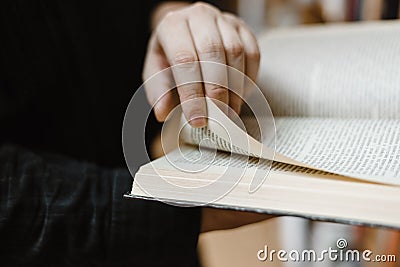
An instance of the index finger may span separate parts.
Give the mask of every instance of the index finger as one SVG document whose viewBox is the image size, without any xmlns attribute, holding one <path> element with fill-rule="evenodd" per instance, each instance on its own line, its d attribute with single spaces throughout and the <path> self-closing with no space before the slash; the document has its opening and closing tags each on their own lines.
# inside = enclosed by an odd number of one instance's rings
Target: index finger
<svg viewBox="0 0 400 267">
<path fill-rule="evenodd" d="M 228 84 L 228 77 L 226 65 L 225 51 L 216 22 L 216 18 L 211 14 L 200 16 L 195 16 L 189 20 L 189 25 L 192 35 L 193 40 L 198 56 L 201 61 L 201 72 L 204 83 L 205 94 L 210 98 L 218 100 L 216 102 L 221 110 L 228 114 L 229 97 Z M 215 64 L 208 63 L 210 62 L 215 62 Z"/>
<path fill-rule="evenodd" d="M 206 125 L 207 121 L 207 114 L 206 103 L 204 97 L 203 87 L 201 83 L 202 78 L 200 68 L 196 51 L 192 40 L 190 31 L 186 23 L 182 23 L 182 18 L 169 16 L 171 17 L 166 19 L 164 25 L 160 25 L 158 37 L 159 41 L 170 64 L 173 65 L 172 72 L 177 85 L 177 89 L 182 107 L 183 112 L 188 122 L 194 127 L 202 127 Z"/>
</svg>

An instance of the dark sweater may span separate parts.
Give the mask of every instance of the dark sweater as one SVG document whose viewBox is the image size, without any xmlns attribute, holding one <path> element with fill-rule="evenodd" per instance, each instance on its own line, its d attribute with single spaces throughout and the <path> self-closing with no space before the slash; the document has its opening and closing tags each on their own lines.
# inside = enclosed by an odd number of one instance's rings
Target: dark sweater
<svg viewBox="0 0 400 267">
<path fill-rule="evenodd" d="M 141 72 L 148 34 L 148 22 L 151 9 L 155 4 L 150 1 L 122 0 L 104 1 L 62 0 L 3 0 L 0 4 L 0 266 L 195 266 L 197 237 L 200 226 L 200 213 L 198 209 L 178 208 L 159 203 L 124 199 L 122 194 L 130 190 L 132 178 L 126 169 L 122 152 L 121 139 L 122 120 L 127 105 L 135 90 L 141 83 Z M 150 122 L 151 133 L 156 132 L 157 123 Z"/>
</svg>

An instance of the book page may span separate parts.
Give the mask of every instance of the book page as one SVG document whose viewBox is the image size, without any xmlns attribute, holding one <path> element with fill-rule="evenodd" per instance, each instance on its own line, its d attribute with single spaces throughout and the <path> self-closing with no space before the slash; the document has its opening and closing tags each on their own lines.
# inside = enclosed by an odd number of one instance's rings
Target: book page
<svg viewBox="0 0 400 267">
<path fill-rule="evenodd" d="M 167 154 L 168 160 L 165 160 L 165 156 L 156 160 L 151 164 L 159 170 L 176 170 L 175 165 L 186 164 L 193 168 L 193 165 L 198 165 L 198 168 L 208 168 L 206 173 L 213 174 L 220 174 L 225 172 L 227 167 L 237 168 L 241 170 L 244 168 L 257 168 L 265 171 L 269 171 L 271 165 L 269 161 L 253 157 L 249 157 L 239 154 L 232 154 L 228 152 L 220 151 L 216 151 L 205 149 L 200 150 L 199 147 L 187 145 L 183 145 L 179 148 Z M 283 166 L 278 167 L 283 170 Z M 205 175 L 204 171 L 201 175 Z"/>
<path fill-rule="evenodd" d="M 259 36 L 261 55 L 261 61 L 259 75 L 257 83 L 265 95 L 275 116 L 329 117 L 344 118 L 365 118 L 400 119 L 400 21 L 347 23 L 327 26 L 306 26 L 289 29 L 279 29 L 274 31 L 266 32 Z"/>
<path fill-rule="evenodd" d="M 267 147 L 243 130 L 237 125 L 223 113 L 211 99 L 206 98 L 208 116 L 209 118 L 207 127 L 201 128 L 194 128 L 187 124 L 185 118 L 181 115 L 181 125 L 182 129 L 180 138 L 183 141 L 190 144 L 199 145 L 210 148 L 214 148 L 219 150 L 236 153 L 249 156 L 261 158 L 273 161 L 275 153 L 275 147 Z"/>
<path fill-rule="evenodd" d="M 209 122 L 208 128 L 193 128 L 187 125 L 182 132 L 181 138 L 187 143 L 198 145 L 241 154 L 319 170 L 364 180 L 393 184 L 400 184 L 400 120 L 345 119 L 325 118 L 301 118 L 289 117 L 276 119 L 277 138 L 276 143 L 276 153 L 271 155 L 272 149 L 267 147 L 264 142 L 257 141 L 232 122 L 211 100 L 207 100 L 208 111 L 210 116 L 221 122 L 225 130 Z M 213 142 L 200 143 L 205 139 Z"/>
<path fill-rule="evenodd" d="M 232 154 L 222 151 L 202 150 L 195 146 L 183 145 L 181 147 L 154 161 L 143 166 L 138 172 L 139 176 L 145 176 L 145 181 L 140 181 L 143 187 L 147 182 L 148 175 L 155 175 L 170 182 L 176 186 L 187 186 L 191 185 L 204 186 L 214 183 L 225 183 L 228 181 L 221 177 L 227 173 L 227 167 L 237 175 L 241 173 L 240 177 L 236 177 L 235 181 L 230 180 L 232 186 L 240 181 L 240 185 L 247 185 L 250 190 L 256 171 L 266 176 L 271 172 L 274 175 L 279 174 L 292 175 L 296 177 L 296 181 L 300 177 L 309 178 L 328 179 L 338 181 L 353 181 L 351 178 L 317 170 L 278 162 L 274 162 L 271 166 L 270 161 L 257 158 L 251 158 L 238 154 Z M 192 170 L 206 170 L 202 172 L 182 172 L 181 169 L 186 167 Z M 159 187 L 163 185 L 158 182 Z M 136 175 L 135 181 L 138 182 Z"/>
<path fill-rule="evenodd" d="M 266 160 L 257 158 L 253 157 L 248 157 L 238 154 L 230 154 L 229 152 L 219 151 L 215 153 L 211 150 L 204 150 L 200 151 L 198 147 L 194 146 L 184 145 L 177 149 L 169 153 L 167 161 L 166 157 L 162 157 L 152 162 L 153 167 L 154 167 L 158 170 L 174 171 L 175 169 L 173 165 L 186 162 L 191 161 L 190 165 L 199 165 L 200 168 L 209 167 L 208 174 L 220 174 L 225 171 L 225 167 L 229 167 L 241 169 L 245 168 L 255 168 L 267 171 L 271 170 L 276 171 L 293 173 L 314 174 L 323 175 L 331 177 L 338 175 L 319 170 L 307 168 L 295 165 L 288 164 L 280 162 L 274 162 L 270 167 L 270 162 Z M 188 176 L 187 172 L 184 176 Z"/>
<path fill-rule="evenodd" d="M 295 160 L 319 169 L 342 175 L 369 180 L 385 183 L 400 184 L 400 120 L 345 119 L 303 118 L 286 117 L 276 119 L 277 131 L 277 152 Z"/>
</svg>

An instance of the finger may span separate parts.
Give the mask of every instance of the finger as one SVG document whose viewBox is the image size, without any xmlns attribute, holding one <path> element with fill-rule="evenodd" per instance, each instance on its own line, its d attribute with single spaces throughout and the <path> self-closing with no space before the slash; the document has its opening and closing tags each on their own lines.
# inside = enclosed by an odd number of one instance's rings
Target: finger
<svg viewBox="0 0 400 267">
<path fill-rule="evenodd" d="M 237 31 L 237 27 L 222 16 L 218 18 L 217 22 L 225 50 L 226 61 L 229 66 L 235 69 L 235 70 L 228 68 L 228 80 L 230 92 L 229 93 L 229 105 L 238 115 L 240 112 L 242 101 L 241 97 L 243 96 L 244 86 L 244 77 L 242 74 L 245 70 L 244 48 L 240 38 Z"/>
<path fill-rule="evenodd" d="M 159 41 L 170 64 L 174 66 L 172 68 L 172 73 L 175 81 L 178 86 L 177 89 L 184 114 L 189 123 L 194 127 L 202 127 L 206 125 L 206 115 L 207 117 L 206 104 L 202 84 L 194 81 L 201 81 L 201 72 L 196 52 L 187 23 L 182 23 L 182 17 L 172 16 L 168 16 L 160 26 L 158 32 Z"/>
<path fill-rule="evenodd" d="M 245 74 L 253 81 L 245 81 L 245 96 L 248 96 L 251 92 L 253 88 L 254 84 L 252 82 L 256 82 L 259 67 L 260 59 L 260 53 L 257 40 L 250 30 L 248 30 L 246 26 L 241 23 L 240 24 L 238 32 L 243 44 L 245 53 Z"/>
<path fill-rule="evenodd" d="M 243 45 L 245 56 L 245 73 L 254 83 L 256 80 L 259 67 L 260 57 L 260 53 L 257 40 L 253 33 L 249 30 L 244 22 L 239 18 L 229 13 L 224 13 L 224 17 L 231 23 L 237 26 L 238 33 Z M 245 79 L 244 93 L 244 97 L 250 96 L 249 95 L 254 86 L 252 82 Z"/>
<path fill-rule="evenodd" d="M 155 115 L 157 120 L 161 122 L 164 121 L 172 110 L 178 103 L 175 96 L 170 88 L 174 88 L 171 72 L 165 70 L 169 65 L 162 50 L 155 41 L 155 37 L 149 42 L 148 51 L 145 60 L 143 71 L 143 77 L 147 99 L 154 110 Z"/>
<path fill-rule="evenodd" d="M 228 115 L 229 93 L 227 88 L 228 84 L 225 54 L 224 48 L 216 22 L 216 18 L 214 14 L 210 14 L 206 13 L 201 16 L 194 16 L 189 19 L 189 25 L 197 52 L 200 61 L 206 61 L 201 63 L 201 70 L 204 83 L 205 94 L 210 98 L 218 100 L 216 104 Z M 209 61 L 214 62 L 219 64 L 208 63 Z"/>
</svg>

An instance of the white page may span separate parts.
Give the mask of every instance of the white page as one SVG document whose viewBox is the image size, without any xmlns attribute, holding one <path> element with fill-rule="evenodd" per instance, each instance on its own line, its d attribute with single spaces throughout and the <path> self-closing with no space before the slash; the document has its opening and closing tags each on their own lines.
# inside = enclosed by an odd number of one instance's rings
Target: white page
<svg viewBox="0 0 400 267">
<path fill-rule="evenodd" d="M 288 117 L 286 118 L 280 118 L 276 120 L 277 130 L 277 151 L 282 154 L 295 160 L 322 170 L 347 176 L 386 183 L 400 184 L 400 120 L 385 120 L 351 119 L 300 118 Z"/>
<path fill-rule="evenodd" d="M 277 153 L 271 154 L 271 149 L 254 139 L 232 122 L 209 98 L 207 102 L 209 115 L 224 125 L 226 131 L 219 126 L 209 122 L 208 129 L 196 129 L 189 126 L 184 127 L 182 138 L 186 143 L 197 144 L 204 138 L 211 138 L 217 149 L 253 156 L 269 160 L 273 159 L 277 161 L 351 177 L 370 181 L 400 185 L 400 120 L 345 119 L 325 118 L 300 118 L 290 117 L 276 119 L 277 135 Z M 212 144 L 202 143 L 206 147 Z"/>
<path fill-rule="evenodd" d="M 261 62 L 258 80 L 258 84 L 268 100 L 275 116 L 303 116 L 353 118 L 373 118 L 400 119 L 400 21 L 341 24 L 330 26 L 308 26 L 290 29 L 281 29 L 264 33 L 259 37 L 261 54 Z"/>
<path fill-rule="evenodd" d="M 249 135 L 239 127 L 232 121 L 218 108 L 214 102 L 207 97 L 206 99 L 208 116 L 209 118 L 207 127 L 203 128 L 192 128 L 189 124 L 185 124 L 186 119 L 182 115 L 181 126 L 182 127 L 181 138 L 184 142 L 197 145 L 201 142 L 202 146 L 214 148 L 225 151 L 272 160 L 274 159 L 275 147 L 271 148 L 267 147 L 251 136 Z"/>
<path fill-rule="evenodd" d="M 256 168 L 267 171 L 270 170 L 270 161 L 261 159 L 261 163 L 257 158 L 250 158 L 246 156 L 238 154 L 231 154 L 227 152 L 219 151 L 215 152 L 215 151 L 205 149 L 200 151 L 198 147 L 184 145 L 178 150 L 174 150 L 168 154 L 168 158 L 169 162 L 163 159 L 154 161 L 155 166 L 161 169 L 171 170 L 175 169 L 173 165 L 182 164 L 199 165 L 199 168 L 209 167 L 209 173 L 218 174 L 225 172 L 227 167 L 242 169 L 245 168 Z M 287 170 L 285 166 L 283 165 L 276 164 L 276 169 L 283 170 Z M 306 172 L 304 168 L 298 166 L 298 171 L 303 170 Z"/>
</svg>

